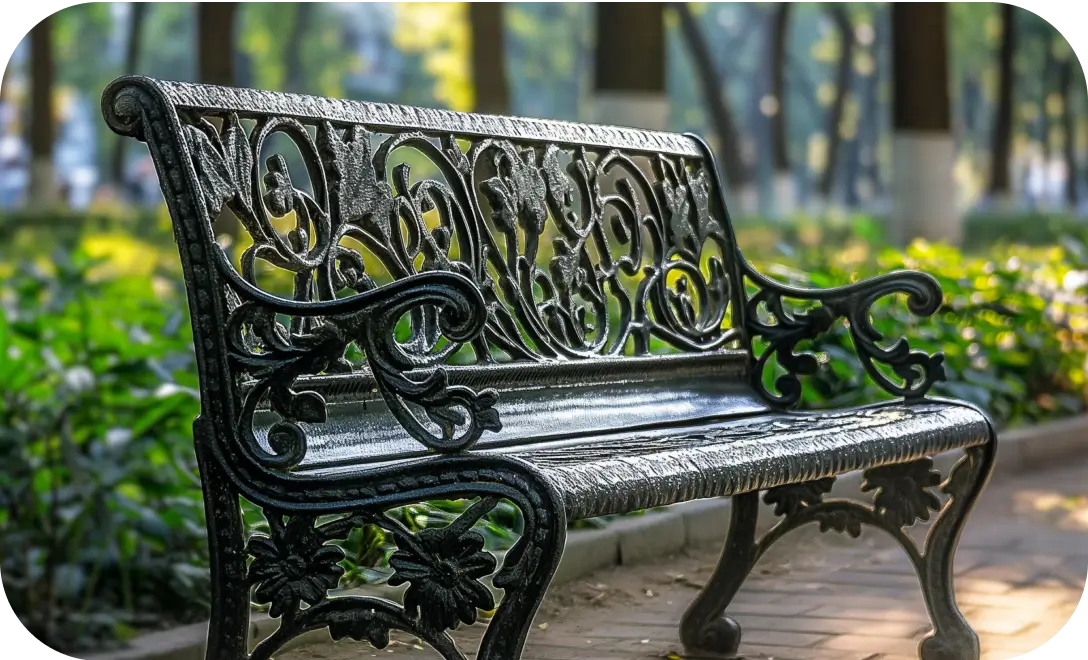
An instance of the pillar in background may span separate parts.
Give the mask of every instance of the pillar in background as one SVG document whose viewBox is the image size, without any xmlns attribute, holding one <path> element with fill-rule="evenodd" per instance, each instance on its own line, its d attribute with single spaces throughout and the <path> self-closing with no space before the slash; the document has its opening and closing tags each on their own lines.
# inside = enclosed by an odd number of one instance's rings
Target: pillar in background
<svg viewBox="0 0 1088 660">
<path fill-rule="evenodd" d="M 953 177 L 955 148 L 951 127 L 947 34 L 947 9 L 945 3 L 892 3 L 894 101 L 893 106 L 893 143 L 892 210 L 887 235 L 894 244 L 904 244 L 916 238 L 957 243 L 962 239 L 962 218 L 958 189 Z"/>
<path fill-rule="evenodd" d="M 668 104 L 665 88 L 665 38 L 663 16 L 664 5 L 660 3 L 601 3 L 596 5 L 597 15 L 597 37 L 594 94 L 595 121 L 599 123 L 660 130 L 667 128 Z"/>
</svg>

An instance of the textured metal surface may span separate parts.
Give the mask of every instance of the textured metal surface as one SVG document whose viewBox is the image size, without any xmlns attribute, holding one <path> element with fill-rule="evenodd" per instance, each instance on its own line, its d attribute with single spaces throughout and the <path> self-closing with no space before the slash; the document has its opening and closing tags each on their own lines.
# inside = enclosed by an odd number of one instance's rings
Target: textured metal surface
<svg viewBox="0 0 1088 660">
<path fill-rule="evenodd" d="M 168 102 L 179 108 L 190 108 L 205 112 L 236 112 L 244 115 L 282 116 L 305 120 L 324 120 L 348 124 L 365 124 L 375 128 L 420 130 L 441 135 L 451 133 L 537 142 L 564 142 L 602 148 L 675 155 L 700 158 L 702 154 L 697 141 L 685 135 L 624 127 L 585 124 L 553 120 L 460 113 L 454 111 L 285 93 L 158 80 L 149 81 L 164 92 Z"/>
<path fill-rule="evenodd" d="M 850 471 L 915 460 L 936 453 L 986 443 L 991 433 L 987 420 L 975 410 L 955 404 L 923 403 L 915 405 L 894 404 L 827 413 L 770 414 L 682 429 L 665 429 L 644 433 L 624 433 L 520 451 L 517 456 L 535 466 L 562 492 L 566 503 L 568 520 L 643 509 L 689 500 L 747 492 L 838 475 Z"/>
<path fill-rule="evenodd" d="M 394 627 L 417 634 L 447 659 L 464 657 L 445 633 L 494 605 L 478 581 L 491 571 L 504 595 L 476 656 L 489 660 L 517 659 L 563 548 L 567 519 L 708 496 L 804 484 L 773 496 L 788 509 L 785 528 L 811 519 L 853 533 L 854 517 L 816 502 L 827 477 L 864 467 L 883 493 L 902 491 L 924 455 L 994 439 L 983 416 L 957 404 L 921 401 L 941 372 L 941 356 L 911 351 L 904 339 L 886 346 L 867 316 L 877 298 L 905 292 L 913 313 L 931 315 L 941 300 L 934 279 L 908 271 L 824 291 L 786 286 L 755 272 L 736 246 L 711 154 L 699 138 L 631 129 L 479 115 L 131 78 L 115 80 L 103 93 L 103 116 L 114 131 L 147 143 L 175 227 L 194 331 L 202 410 L 193 427 L 208 520 L 212 581 L 208 660 L 268 659 L 291 637 L 317 627 L 382 647 Z M 848 322 L 861 365 L 881 387 L 909 402 L 815 416 L 785 415 L 818 363 L 796 348 L 842 318 Z M 920 574 L 937 630 L 922 649 L 926 660 L 978 657 L 952 599 L 950 564 L 959 528 L 990 467 L 987 452 L 976 468 L 959 470 L 953 480 L 971 496 L 954 500 Z M 410 585 L 405 608 L 372 599 L 327 596 L 339 573 L 333 541 L 360 527 L 377 525 L 394 538 L 396 580 Z M 710 650 L 740 628 L 716 626 L 739 577 L 715 578 L 685 619 L 685 641 Z M 521 509 L 525 530 L 500 567 L 485 555 L 472 525 L 501 498 Z M 477 502 L 448 528 L 412 534 L 384 514 L 390 509 L 425 500 L 462 498 Z M 281 628 L 249 654 L 247 638 L 250 596 L 273 607 Z M 741 494 L 725 559 L 751 558 L 751 494 Z M 271 533 L 245 542 L 239 497 L 263 507 Z M 217 222 L 233 214 L 246 231 L 233 261 L 216 240 Z M 862 522 L 885 527 L 913 512 L 886 506 L 886 495 Z M 763 374 L 774 367 L 783 372 L 768 389 Z"/>
</svg>

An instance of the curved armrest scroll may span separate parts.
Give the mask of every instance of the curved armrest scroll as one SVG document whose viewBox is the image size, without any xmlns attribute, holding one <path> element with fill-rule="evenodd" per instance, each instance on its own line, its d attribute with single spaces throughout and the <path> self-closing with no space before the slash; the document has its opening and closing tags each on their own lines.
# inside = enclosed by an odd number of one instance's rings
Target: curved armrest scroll
<svg viewBox="0 0 1088 660">
<path fill-rule="evenodd" d="M 449 385 L 445 371 L 434 359 L 407 352 L 394 336 L 398 319 L 415 308 L 428 305 L 439 307 L 438 323 L 440 332 L 455 344 L 473 340 L 483 329 L 488 315 L 484 299 L 475 284 L 463 275 L 451 272 L 426 272 L 339 300 L 310 302 L 284 299 L 259 290 L 240 279 L 243 301 L 231 314 L 227 327 L 231 356 L 259 380 L 246 395 L 238 425 L 238 434 L 249 454 L 260 463 L 271 468 L 290 469 L 302 462 L 306 452 L 306 434 L 299 422 L 314 424 L 327 420 L 326 399 L 314 391 L 295 392 L 292 387 L 299 377 L 337 369 L 348 345 L 354 342 L 364 349 L 379 390 L 393 413 L 409 435 L 428 448 L 442 452 L 466 451 L 487 430 L 497 431 L 502 427 L 494 407 L 498 395 L 492 390 L 476 391 L 468 387 Z M 267 395 L 273 411 L 282 418 L 268 429 L 268 451 L 255 437 L 252 423 L 258 404 Z M 288 336 L 275 321 L 276 313 L 323 319 L 306 334 Z M 435 434 L 421 422 L 407 404 L 416 404 L 441 431 Z M 260 350 L 255 350 L 243 340 L 244 325 L 261 340 Z"/>
<path fill-rule="evenodd" d="M 798 342 L 814 339 L 828 330 L 839 317 L 846 319 L 858 358 L 870 378 L 885 391 L 909 401 L 923 398 L 937 380 L 944 380 L 943 353 L 928 354 L 920 350 L 912 350 L 903 336 L 886 348 L 879 344 L 885 337 L 873 327 L 870 314 L 873 305 L 879 298 L 898 293 L 907 294 L 909 311 L 918 316 L 930 316 L 939 309 L 942 299 L 940 284 L 931 275 L 916 271 L 897 271 L 845 286 L 822 289 L 801 288 L 781 283 L 760 273 L 748 262 L 744 261 L 745 274 L 760 290 L 747 301 L 746 328 L 750 336 L 763 338 L 769 345 L 757 358 L 751 377 L 754 387 L 774 404 L 785 407 L 795 405 L 803 392 L 798 375 L 812 375 L 819 366 L 813 354 L 795 352 Z M 769 392 L 763 383 L 763 373 L 773 355 L 786 372 L 774 381 L 779 393 Z M 784 308 L 782 298 L 819 302 L 819 306 L 805 312 L 790 312 Z M 773 324 L 760 320 L 758 312 L 761 305 L 775 318 Z M 878 362 L 887 365 L 902 381 L 897 382 L 876 366 Z"/>
</svg>

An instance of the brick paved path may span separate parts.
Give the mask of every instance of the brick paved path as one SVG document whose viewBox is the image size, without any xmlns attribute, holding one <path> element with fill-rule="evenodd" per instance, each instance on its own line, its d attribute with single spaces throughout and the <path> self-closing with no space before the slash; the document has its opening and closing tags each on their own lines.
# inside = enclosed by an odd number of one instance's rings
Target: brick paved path
<svg viewBox="0 0 1088 660">
<path fill-rule="evenodd" d="M 806 528 L 766 554 L 730 609 L 745 630 L 741 651 L 745 657 L 784 660 L 904 660 L 916 658 L 917 642 L 930 629 L 913 572 L 900 550 L 880 532 L 868 531 L 857 542 Z M 1034 649 L 1052 637 L 1070 617 L 1083 592 L 1088 571 L 1088 460 L 1079 464 L 991 482 L 965 532 L 956 561 L 958 603 L 982 639 L 983 660 L 1004 660 Z M 677 659 L 682 657 L 675 627 L 682 612 L 715 564 L 717 548 L 696 549 L 649 564 L 611 569 L 552 591 L 537 619 L 525 660 L 562 660 Z M 351 642 L 303 647 L 285 653 L 286 660 L 344 660 L 371 657 L 430 658 L 438 657 L 402 636 L 390 648 L 378 652 Z M 470 653 L 475 650 L 479 627 L 456 633 L 461 647 Z"/>
</svg>

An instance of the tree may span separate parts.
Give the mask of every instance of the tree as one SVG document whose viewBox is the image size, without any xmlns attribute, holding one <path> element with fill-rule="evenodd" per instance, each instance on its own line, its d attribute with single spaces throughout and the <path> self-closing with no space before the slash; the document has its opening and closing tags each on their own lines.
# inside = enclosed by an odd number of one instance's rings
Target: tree
<svg viewBox="0 0 1088 660">
<path fill-rule="evenodd" d="M 236 84 L 235 58 L 235 27 L 238 3 L 234 2 L 203 2 L 197 4 L 197 51 L 198 68 L 197 75 L 200 82 L 219 85 L 232 86 Z"/>
<path fill-rule="evenodd" d="M 737 124 L 725 93 L 726 85 L 715 65 L 706 39 L 687 3 L 672 3 L 673 7 L 679 16 L 682 35 L 689 51 L 718 140 L 718 156 L 723 164 L 726 182 L 732 189 L 744 211 L 749 211 L 754 204 L 753 177 L 742 157 L 740 146 L 741 142 Z"/>
<path fill-rule="evenodd" d="M 1075 57 L 1070 53 L 1061 63 L 1059 70 L 1059 92 L 1062 104 L 1061 120 L 1064 137 L 1063 146 L 1063 154 L 1066 172 L 1065 189 L 1065 197 L 1070 209 L 1076 209 L 1078 202 L 1077 179 L 1077 168 L 1075 146 L 1075 132 L 1076 128 L 1072 108 L 1072 88 Z"/>
<path fill-rule="evenodd" d="M 1002 39 L 999 51 L 999 84 L 996 112 L 991 142 L 989 191 L 990 197 L 1000 204 L 1007 204 L 1011 195 L 1010 167 L 1013 121 L 1013 84 L 1014 80 L 1013 60 L 1016 48 L 1015 8 L 1009 4 L 1002 4 L 1001 8 L 1002 26 Z"/>
<path fill-rule="evenodd" d="M 893 145 L 892 212 L 888 234 L 891 241 L 903 244 L 916 237 L 957 242 L 962 238 L 962 225 L 953 173 L 955 146 L 952 134 L 948 75 L 947 8 L 945 3 L 892 3 L 893 93 Z"/>
<path fill-rule="evenodd" d="M 52 17 L 47 17 L 30 30 L 30 120 L 29 124 L 31 161 L 30 165 L 29 202 L 31 206 L 40 207 L 50 206 L 58 202 L 57 190 L 53 159 L 53 152 L 56 133 L 56 114 L 53 97 L 55 72 L 52 33 Z"/>
<path fill-rule="evenodd" d="M 665 89 L 665 42 L 662 4 L 656 3 L 602 3 L 597 5 L 595 74 L 594 81 L 594 102 L 596 118 L 599 122 L 663 130 L 667 125 L 668 105 Z"/>
<path fill-rule="evenodd" d="M 883 196 L 884 191 L 879 154 L 881 135 L 881 112 L 880 93 L 882 82 L 882 59 L 881 54 L 887 38 L 886 17 L 886 8 L 875 9 L 872 18 L 873 28 L 872 37 L 868 47 L 872 63 L 871 73 L 866 76 L 863 95 L 864 107 L 862 111 L 864 138 L 867 145 L 867 176 L 873 196 L 878 198 Z"/>
<path fill-rule="evenodd" d="M 782 216 L 793 212 L 796 199 L 796 193 L 792 175 L 789 157 L 789 138 L 785 76 L 788 54 L 789 17 L 793 6 L 789 1 L 777 4 L 773 19 L 771 64 L 772 70 L 772 96 L 775 102 L 774 112 L 771 116 L 771 128 L 773 159 L 775 200 L 777 212 Z"/>
<path fill-rule="evenodd" d="M 471 72 L 475 93 L 475 111 L 490 114 L 510 114 L 510 101 L 509 88 L 506 70 L 506 58 L 504 44 L 504 4 L 499 2 L 470 2 L 469 7 L 469 21 L 471 33 Z"/>
<path fill-rule="evenodd" d="M 148 4 L 143 2 L 131 3 L 130 18 L 123 74 L 132 74 L 137 72 L 140 53 L 140 48 L 143 36 L 145 20 Z M 124 156 L 127 139 L 120 136 L 115 136 L 115 142 L 111 160 L 110 173 L 112 182 L 118 186 L 123 183 L 124 171 Z"/>
<path fill-rule="evenodd" d="M 7 53 L 0 55 L 0 104 L 8 99 L 8 75 L 12 71 Z M 15 35 L 15 47 L 18 48 L 18 41 L 24 35 L 21 33 Z"/>
<path fill-rule="evenodd" d="M 853 28 L 849 15 L 842 4 L 828 4 L 828 11 L 840 34 L 840 48 L 835 79 L 835 96 L 827 118 L 827 134 L 828 138 L 827 161 L 818 185 L 818 192 L 825 201 L 831 198 L 838 162 L 838 153 L 842 141 L 840 128 L 843 118 L 845 104 L 850 91 L 853 67 L 854 37 Z"/>
<path fill-rule="evenodd" d="M 295 15 L 287 41 L 284 47 L 285 91 L 300 93 L 307 91 L 303 74 L 302 51 L 304 37 L 312 22 L 313 10 L 316 3 L 306 2 L 295 3 Z"/>
<path fill-rule="evenodd" d="M 235 26 L 238 4 L 233 2 L 203 2 L 197 4 L 197 48 L 198 80 L 203 83 L 230 86 L 236 85 L 235 52 Z M 233 249 L 235 254 L 240 254 L 237 244 L 245 233 L 242 223 L 230 213 L 225 213 L 220 226 L 222 233 L 230 237 L 229 247 Z"/>
</svg>

